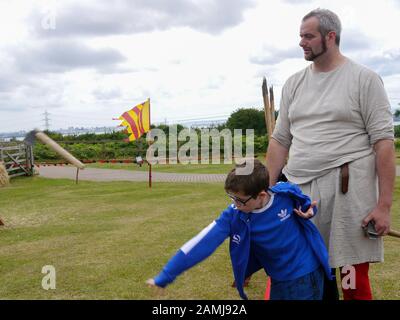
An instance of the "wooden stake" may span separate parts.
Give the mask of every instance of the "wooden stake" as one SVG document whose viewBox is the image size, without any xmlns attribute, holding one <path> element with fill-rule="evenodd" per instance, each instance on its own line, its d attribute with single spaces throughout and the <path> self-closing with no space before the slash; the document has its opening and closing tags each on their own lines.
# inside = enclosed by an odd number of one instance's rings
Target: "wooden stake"
<svg viewBox="0 0 400 320">
<path fill-rule="evenodd" d="M 400 238 L 400 232 L 395 230 L 390 230 L 388 233 L 389 236 Z"/>
<path fill-rule="evenodd" d="M 76 184 L 78 184 L 79 168 L 77 168 L 76 177 Z"/>
<path fill-rule="evenodd" d="M 273 132 L 275 127 L 275 112 L 274 99 L 273 86 L 271 86 L 269 90 L 270 95 L 270 102 L 271 120 L 271 136 Z"/>
<path fill-rule="evenodd" d="M 63 148 L 57 143 L 52 139 L 45 134 L 45 133 L 38 131 L 35 135 L 37 139 L 44 143 L 45 144 L 50 148 L 61 156 L 69 162 L 78 168 L 83 169 L 85 168 L 85 166 L 82 162 L 77 159 L 66 150 Z"/>
<path fill-rule="evenodd" d="M 149 163 L 148 162 L 149 168 L 149 188 L 153 187 L 152 186 L 152 165 Z"/>
<path fill-rule="evenodd" d="M 268 88 L 266 78 L 264 77 L 262 86 L 262 90 L 264 105 L 265 117 L 267 133 L 269 139 L 271 138 L 272 132 L 272 123 L 270 106 L 270 102 L 268 92 Z"/>
</svg>

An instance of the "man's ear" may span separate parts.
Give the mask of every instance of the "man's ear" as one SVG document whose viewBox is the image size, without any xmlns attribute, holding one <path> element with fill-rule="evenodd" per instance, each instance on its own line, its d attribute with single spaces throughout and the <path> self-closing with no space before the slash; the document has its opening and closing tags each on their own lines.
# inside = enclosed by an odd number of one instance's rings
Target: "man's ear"
<svg viewBox="0 0 400 320">
<path fill-rule="evenodd" d="M 336 32 L 334 31 L 329 31 L 331 32 L 328 32 L 327 36 L 328 40 L 327 38 L 328 41 L 333 41 L 334 44 L 335 42 L 336 36 Z"/>
</svg>

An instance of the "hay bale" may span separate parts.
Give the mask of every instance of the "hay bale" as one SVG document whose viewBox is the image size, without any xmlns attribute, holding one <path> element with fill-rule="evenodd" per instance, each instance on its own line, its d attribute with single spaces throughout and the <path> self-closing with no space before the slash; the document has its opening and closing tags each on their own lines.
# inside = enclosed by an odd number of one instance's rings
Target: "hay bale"
<svg viewBox="0 0 400 320">
<path fill-rule="evenodd" d="M 4 162 L 0 162 L 0 187 L 7 186 L 9 183 L 9 177 L 5 167 L 3 163 Z"/>
<path fill-rule="evenodd" d="M 40 175 L 39 168 L 35 166 L 34 165 L 33 171 L 33 175 L 36 176 Z"/>
</svg>

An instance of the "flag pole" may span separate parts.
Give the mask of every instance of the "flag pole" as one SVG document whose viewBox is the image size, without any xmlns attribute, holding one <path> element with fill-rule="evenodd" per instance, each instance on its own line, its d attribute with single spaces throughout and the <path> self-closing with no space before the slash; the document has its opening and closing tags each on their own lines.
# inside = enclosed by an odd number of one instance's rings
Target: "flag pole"
<svg viewBox="0 0 400 320">
<path fill-rule="evenodd" d="M 149 188 L 152 188 L 152 167 L 151 163 L 148 162 L 149 168 Z M 149 106 L 149 128 L 151 131 L 151 111 L 150 98 L 148 98 Z M 151 144 L 152 142 L 150 141 L 149 143 Z"/>
</svg>

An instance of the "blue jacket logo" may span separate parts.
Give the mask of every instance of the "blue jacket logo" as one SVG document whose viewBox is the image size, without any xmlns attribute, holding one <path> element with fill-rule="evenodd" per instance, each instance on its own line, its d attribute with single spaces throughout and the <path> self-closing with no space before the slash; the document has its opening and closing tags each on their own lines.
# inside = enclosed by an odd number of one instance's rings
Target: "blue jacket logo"
<svg viewBox="0 0 400 320">
<path fill-rule="evenodd" d="M 235 233 L 232 237 L 232 242 L 233 242 L 239 245 L 240 243 L 240 239 L 241 241 L 240 235 L 236 234 Z"/>
<path fill-rule="evenodd" d="M 280 213 L 277 214 L 277 215 L 280 219 L 281 222 L 285 220 L 290 217 L 290 214 L 287 213 L 287 209 L 282 209 Z"/>
</svg>

